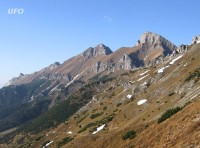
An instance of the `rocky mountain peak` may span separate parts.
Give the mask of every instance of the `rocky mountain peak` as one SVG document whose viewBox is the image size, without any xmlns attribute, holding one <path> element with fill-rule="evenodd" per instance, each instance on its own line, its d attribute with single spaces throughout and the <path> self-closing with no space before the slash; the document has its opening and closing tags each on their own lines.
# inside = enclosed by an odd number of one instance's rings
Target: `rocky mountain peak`
<svg viewBox="0 0 200 148">
<path fill-rule="evenodd" d="M 151 50 L 158 49 L 163 49 L 164 53 L 164 55 L 169 54 L 171 54 L 173 50 L 176 50 L 177 48 L 177 46 L 172 43 L 165 38 L 160 35 L 159 35 L 155 33 L 150 32 L 146 32 L 144 33 L 143 33 L 138 41 L 137 40 L 136 46 L 140 46 L 144 48 L 145 49 Z"/>
<path fill-rule="evenodd" d="M 23 72 L 22 74 L 21 72 L 19 75 L 20 78 L 20 76 L 24 76 Z"/>
<path fill-rule="evenodd" d="M 91 58 L 101 55 L 108 55 L 112 53 L 112 50 L 108 47 L 103 44 L 101 44 L 97 45 L 97 46 L 93 48 L 94 47 L 90 47 L 83 52 L 83 55 L 84 57 L 89 56 L 87 57 Z"/>
<path fill-rule="evenodd" d="M 159 35 L 155 33 L 150 32 L 146 32 L 142 34 L 136 45 L 138 46 L 138 45 L 142 46 L 147 45 L 154 45 L 166 40 L 165 38 L 160 35 Z"/>
<path fill-rule="evenodd" d="M 43 69 L 43 71 L 50 70 L 52 70 L 56 68 L 61 65 L 59 62 L 56 62 Z"/>
<path fill-rule="evenodd" d="M 196 44 L 200 43 L 200 34 L 199 36 L 195 36 L 192 40 L 192 44 Z"/>
<path fill-rule="evenodd" d="M 49 66 L 50 67 L 55 68 L 61 65 L 61 63 L 57 62 L 54 63 Z"/>
</svg>

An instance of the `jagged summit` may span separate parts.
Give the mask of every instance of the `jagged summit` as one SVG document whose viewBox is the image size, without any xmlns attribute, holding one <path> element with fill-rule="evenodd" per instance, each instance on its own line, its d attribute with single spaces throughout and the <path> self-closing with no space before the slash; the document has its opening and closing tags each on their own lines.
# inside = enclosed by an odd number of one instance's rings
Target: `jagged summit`
<svg viewBox="0 0 200 148">
<path fill-rule="evenodd" d="M 154 45 L 155 48 L 157 44 L 162 44 L 160 43 L 166 42 L 171 43 L 171 46 L 174 46 L 175 49 L 177 47 L 169 41 L 167 39 L 160 35 L 152 32 L 146 32 L 142 34 L 140 38 L 136 44 L 138 47 L 138 45 L 142 46 L 147 45 L 152 45 L 150 46 Z"/>
<path fill-rule="evenodd" d="M 196 44 L 200 43 L 200 35 L 196 36 L 192 39 L 192 44 Z"/>
<path fill-rule="evenodd" d="M 95 57 L 99 55 L 108 55 L 112 53 L 113 53 L 111 49 L 103 44 L 100 44 L 95 47 L 90 47 L 83 52 L 83 56 L 86 57 L 87 56 L 91 58 Z"/>
<path fill-rule="evenodd" d="M 73 78 L 79 79 L 76 77 L 79 76 L 82 80 L 86 81 L 94 76 L 99 73 L 103 72 L 107 73 L 108 72 L 114 72 L 124 70 L 131 70 L 143 66 L 152 65 L 156 63 L 156 61 L 160 60 L 168 55 L 174 53 L 172 52 L 178 48 L 175 45 L 160 35 L 150 32 L 143 33 L 138 41 L 137 46 L 133 47 L 126 47 L 120 48 L 113 53 L 111 49 L 102 43 L 97 45 L 96 47 L 90 47 L 80 54 L 69 59 L 63 63 L 56 62 L 41 70 L 30 74 L 15 78 L 9 81 L 8 85 L 17 85 L 29 83 L 33 81 L 33 80 L 42 79 L 48 80 L 55 81 L 55 83 L 58 79 L 61 83 L 66 84 Z"/>
<path fill-rule="evenodd" d="M 59 62 L 54 62 L 54 63 L 49 65 L 48 67 L 56 67 L 61 65 L 61 63 Z"/>
<path fill-rule="evenodd" d="M 20 78 L 20 76 L 24 76 L 23 72 L 22 74 L 21 72 L 19 75 Z"/>
<path fill-rule="evenodd" d="M 150 32 L 146 32 L 144 33 L 143 33 L 138 41 L 137 45 L 141 45 L 142 46 L 144 44 L 148 44 L 146 43 L 150 44 L 153 44 L 162 38 L 161 36 L 155 33 Z"/>
<path fill-rule="evenodd" d="M 199 113 L 197 112 L 200 108 L 199 96 L 200 94 L 200 70 L 199 66 L 200 60 L 200 44 L 196 43 L 192 45 L 181 45 L 178 49 L 176 53 L 169 56 L 163 55 L 167 50 L 174 51 L 174 45 L 163 37 L 157 34 L 150 32 L 145 32 L 138 42 L 138 46 L 121 48 L 113 53 L 109 48 L 102 44 L 89 48 L 84 52 L 73 57 L 61 64 L 56 62 L 41 70 L 31 74 L 22 74 L 7 85 L 14 85 L 0 89 L 0 132 L 14 128 L 19 127 L 16 131 L 5 136 L 0 133 L 0 147 L 40 147 L 44 146 L 57 147 L 61 146 L 66 147 L 103 147 L 130 147 L 134 146 L 139 147 L 164 147 L 179 147 L 198 146 L 199 140 L 196 135 L 198 135 L 199 119 Z M 170 112 L 175 113 L 180 111 L 169 119 Z M 176 128 L 179 123 L 181 128 Z M 171 130 L 176 131 L 171 134 Z M 183 127 L 187 124 L 187 128 Z M 22 134 L 28 132 L 29 134 Z"/>
<path fill-rule="evenodd" d="M 158 34 L 151 32 L 147 32 L 143 33 L 138 41 L 137 40 L 136 46 L 140 46 L 144 49 L 152 50 L 159 49 L 163 50 L 164 52 L 162 53 L 166 56 L 168 54 L 172 54 L 170 53 L 174 52 L 172 51 L 177 49 L 177 46 L 172 43 L 168 40 L 162 36 Z"/>
</svg>

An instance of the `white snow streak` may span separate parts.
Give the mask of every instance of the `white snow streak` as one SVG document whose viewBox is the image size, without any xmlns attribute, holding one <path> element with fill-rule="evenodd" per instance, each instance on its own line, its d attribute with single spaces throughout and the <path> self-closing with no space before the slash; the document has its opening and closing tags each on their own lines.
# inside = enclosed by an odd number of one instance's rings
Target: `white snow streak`
<svg viewBox="0 0 200 148">
<path fill-rule="evenodd" d="M 144 104 L 147 100 L 145 99 L 138 101 L 137 104 L 140 105 Z"/>
<path fill-rule="evenodd" d="M 147 85 L 147 82 L 144 82 L 144 83 L 140 85 L 143 86 Z"/>
<path fill-rule="evenodd" d="M 52 143 L 54 142 L 52 141 L 48 143 L 44 146 L 42 147 L 44 148 L 48 146 Z"/>
<path fill-rule="evenodd" d="M 67 132 L 67 134 L 72 134 L 72 131 L 68 131 L 70 132 Z"/>
<path fill-rule="evenodd" d="M 59 85 L 57 85 L 57 86 L 53 88 L 50 92 L 52 92 L 56 90 Z"/>
<path fill-rule="evenodd" d="M 138 81 L 140 81 L 148 76 L 149 74 L 146 75 L 137 80 Z"/>
<path fill-rule="evenodd" d="M 143 73 L 139 75 L 142 76 L 149 72 L 151 70 L 148 70 Z"/>
<path fill-rule="evenodd" d="M 91 134 L 95 134 L 100 131 L 105 127 L 105 124 L 97 128 L 97 131 L 95 131 Z"/>
<path fill-rule="evenodd" d="M 34 96 L 32 96 L 30 101 L 29 102 L 33 101 L 34 100 Z"/>
<path fill-rule="evenodd" d="M 126 98 L 131 99 L 132 95 L 131 96 L 130 94 L 126 96 L 128 97 Z"/>
<path fill-rule="evenodd" d="M 178 60 L 181 58 L 182 58 L 183 55 L 180 55 L 180 56 L 172 60 L 169 64 L 172 65 Z"/>
<path fill-rule="evenodd" d="M 74 82 L 75 79 L 79 77 L 82 73 L 81 71 L 81 73 L 75 76 L 65 87 L 67 87 Z"/>
<path fill-rule="evenodd" d="M 157 73 L 163 73 L 166 68 L 170 67 L 169 64 L 168 66 L 163 67 L 157 71 L 159 72 Z"/>
</svg>

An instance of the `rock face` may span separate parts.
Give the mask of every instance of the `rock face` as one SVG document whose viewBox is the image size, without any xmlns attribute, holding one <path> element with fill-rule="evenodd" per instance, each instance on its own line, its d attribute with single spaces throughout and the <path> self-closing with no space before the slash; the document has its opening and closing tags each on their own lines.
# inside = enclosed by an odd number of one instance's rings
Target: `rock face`
<svg viewBox="0 0 200 148">
<path fill-rule="evenodd" d="M 103 59 L 97 63 L 94 64 L 92 68 L 97 74 L 106 70 L 110 71 L 123 70 L 132 70 L 138 67 L 149 65 L 153 63 L 158 63 L 156 62 L 162 61 L 163 57 L 164 57 L 173 53 L 173 51 L 176 51 L 177 47 L 169 41 L 163 37 L 157 34 L 151 32 L 147 32 L 143 34 L 142 33 L 140 40 L 137 42 L 135 47 L 128 48 L 126 47 L 121 48 L 116 51 L 107 57 Z"/>
<path fill-rule="evenodd" d="M 188 51 L 188 45 L 181 44 L 177 49 L 178 50 L 175 50 L 174 54 L 173 52 L 174 56 L 176 54 L 182 53 Z"/>
<path fill-rule="evenodd" d="M 82 53 L 74 57 L 73 57 L 61 64 L 58 62 L 56 62 L 41 70 L 28 75 L 21 75 L 18 77 L 14 78 L 8 82 L 6 86 L 11 85 L 17 85 L 29 83 L 37 79 L 44 79 L 53 81 L 57 81 L 58 80 L 63 83 L 67 83 L 71 81 L 74 78 L 81 74 L 83 74 L 83 75 L 87 73 L 90 68 L 91 70 L 92 65 L 95 63 L 97 63 L 97 68 L 98 66 L 98 61 L 105 57 L 106 56 L 112 53 L 111 49 L 108 47 L 102 44 L 100 44 L 95 47 L 90 47 L 87 49 Z"/>
<path fill-rule="evenodd" d="M 38 72 L 34 72 L 33 74 L 26 74 L 26 75 L 22 73 L 20 73 L 18 77 L 15 77 L 10 80 L 8 80 L 10 81 L 3 86 L 16 85 L 17 85 L 29 83 L 33 80 L 36 79 L 48 79 L 50 80 L 55 79 L 59 79 L 60 75 L 58 74 L 50 74 L 49 72 L 58 67 L 61 65 L 59 62 L 56 62 L 43 69 Z"/>
<path fill-rule="evenodd" d="M 177 48 L 176 46 L 166 39 L 160 35 L 150 32 L 145 32 L 141 37 L 136 44 L 136 46 L 141 46 L 144 50 L 147 49 L 149 50 L 147 51 L 149 51 L 157 49 L 161 49 L 163 50 L 163 54 L 166 56 L 167 54 L 171 54 L 173 50 L 176 50 Z"/>
<path fill-rule="evenodd" d="M 132 61 L 131 57 L 130 57 L 126 54 L 124 54 L 122 58 L 121 57 L 118 63 L 118 69 L 121 69 L 128 70 L 132 69 L 133 65 L 132 66 Z"/>
<path fill-rule="evenodd" d="M 73 57 L 61 64 L 57 62 L 37 72 L 27 75 L 22 75 L 9 81 L 8 85 L 18 85 L 32 82 L 33 80 L 40 79 L 45 79 L 53 81 L 59 81 L 64 84 L 66 84 L 75 79 L 79 81 L 81 77 L 86 81 L 97 74 L 103 72 L 107 73 L 109 72 L 113 72 L 121 70 L 132 70 L 136 68 L 140 67 L 161 61 L 163 60 L 159 60 L 176 50 L 177 48 L 176 46 L 163 37 L 157 34 L 149 32 L 145 32 L 137 42 L 136 46 L 132 47 L 123 47 L 117 50 L 113 53 L 111 49 L 103 44 L 100 44 L 95 47 L 90 47 L 82 53 L 78 55 Z"/>
<path fill-rule="evenodd" d="M 192 44 L 196 44 L 200 43 L 200 34 L 199 36 L 195 36 L 192 40 Z"/>
<path fill-rule="evenodd" d="M 101 55 L 108 55 L 112 53 L 113 53 L 111 49 L 103 44 L 101 44 L 97 45 L 97 46 L 93 48 L 91 47 L 87 49 L 87 50 L 83 52 L 83 56 L 86 57 L 90 58 L 94 58 Z"/>
</svg>

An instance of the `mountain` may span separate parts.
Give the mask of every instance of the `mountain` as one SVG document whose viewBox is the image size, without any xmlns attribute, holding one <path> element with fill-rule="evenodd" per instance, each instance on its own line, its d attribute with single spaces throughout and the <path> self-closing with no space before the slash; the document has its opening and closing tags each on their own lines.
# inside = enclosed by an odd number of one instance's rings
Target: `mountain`
<svg viewBox="0 0 200 148">
<path fill-rule="evenodd" d="M 100 44 L 93 48 L 91 47 L 87 49 L 82 53 L 78 55 L 73 57 L 61 64 L 58 62 L 56 62 L 45 68 L 39 71 L 35 72 L 31 74 L 24 75 L 20 75 L 19 77 L 14 78 L 8 82 L 6 86 L 11 85 L 18 85 L 32 82 L 34 80 L 40 79 L 44 79 L 54 81 L 58 80 L 65 84 L 69 83 L 74 78 L 82 73 L 86 73 L 89 68 L 91 67 L 92 63 L 95 63 L 100 60 L 104 57 L 112 53 L 111 49 L 102 44 Z"/>
<path fill-rule="evenodd" d="M 5 87 L 0 90 L 0 104 L 1 108 L 0 119 L 0 138 L 0 147 L 41 147 L 45 146 L 56 147 L 150 147 L 189 147 L 190 145 L 197 146 L 199 141 L 196 137 L 198 134 L 198 116 L 200 88 L 200 68 L 198 63 L 200 63 L 200 44 L 196 43 L 189 45 L 183 45 L 177 47 L 163 37 L 154 33 L 147 32 L 143 34 L 134 47 L 123 47 L 113 52 L 109 48 L 102 44 L 87 49 L 82 53 L 66 61 L 62 64 L 56 63 L 35 73 L 28 75 L 20 74 L 19 79 L 12 85 Z M 188 133 L 193 134 L 187 139 Z M 30 77 L 26 83 L 25 77 Z"/>
<path fill-rule="evenodd" d="M 106 70 L 112 71 L 121 70 L 132 70 L 136 68 L 149 65 L 155 62 L 160 58 L 165 57 L 173 53 L 173 51 L 177 49 L 177 47 L 169 41 L 163 37 L 157 34 L 149 32 L 145 32 L 147 33 L 142 34 L 140 39 L 134 47 L 124 47 L 119 49 L 113 53 L 107 56 L 98 62 L 93 68 L 97 73 L 102 72 Z"/>
<path fill-rule="evenodd" d="M 55 126 L 49 130 L 43 130 L 38 133 L 34 137 L 24 141 L 25 144 L 21 144 L 21 146 L 39 147 L 49 145 L 52 147 L 95 147 L 99 148 L 104 147 L 175 147 L 196 147 L 200 144 L 197 136 L 199 133 L 199 117 L 200 73 L 199 67 L 200 45 L 198 44 L 189 45 L 186 52 L 165 58 L 163 62 L 157 63 L 156 65 L 119 75 L 111 79 L 107 79 L 103 81 L 86 85 L 73 95 L 71 101 L 77 98 L 81 97 L 80 92 L 92 91 L 92 99 L 75 113 L 70 117 L 63 118 L 60 123 L 60 119 L 53 115 L 58 111 L 57 115 L 60 113 L 66 112 L 68 103 L 62 103 L 63 107 L 59 106 L 53 107 L 50 114 L 46 114 L 41 116 L 34 122 L 42 124 L 34 124 L 32 129 L 39 130 L 38 127 L 45 129 L 44 123 L 50 119 L 59 123 L 59 126 Z M 13 144 L 18 145 L 18 143 L 13 141 Z M 89 97 L 84 98 L 82 97 L 82 101 Z M 19 135 L 15 140 L 20 139 Z M 26 135 L 24 137 L 29 138 Z"/>
<path fill-rule="evenodd" d="M 75 79 L 81 79 L 85 81 L 95 76 L 96 74 L 104 72 L 112 72 L 120 70 L 131 70 L 146 65 L 151 64 L 160 58 L 165 57 L 168 55 L 172 54 L 173 51 L 177 49 L 177 47 L 169 41 L 163 37 L 157 34 L 149 32 L 145 32 L 147 33 L 142 34 L 140 39 L 134 47 L 124 47 L 117 50 L 113 53 L 110 48 L 102 44 L 100 44 L 95 47 L 94 48 L 90 47 L 80 54 L 74 57 L 73 57 L 61 64 L 57 62 L 37 72 L 27 75 L 22 75 L 9 81 L 6 86 L 11 85 L 18 85 L 32 82 L 34 80 L 38 79 L 57 80 L 61 81 L 62 84 L 66 84 Z"/>
<path fill-rule="evenodd" d="M 192 44 L 196 44 L 200 43 L 200 35 L 196 36 L 192 39 Z"/>
<path fill-rule="evenodd" d="M 157 34 L 149 32 L 145 32 L 138 41 L 136 45 L 137 46 L 141 46 L 143 51 L 146 52 L 146 56 L 144 60 L 145 62 L 150 61 L 157 58 L 161 56 L 166 56 L 172 54 L 173 51 L 177 49 L 177 47 L 169 41 L 163 37 Z"/>
</svg>

